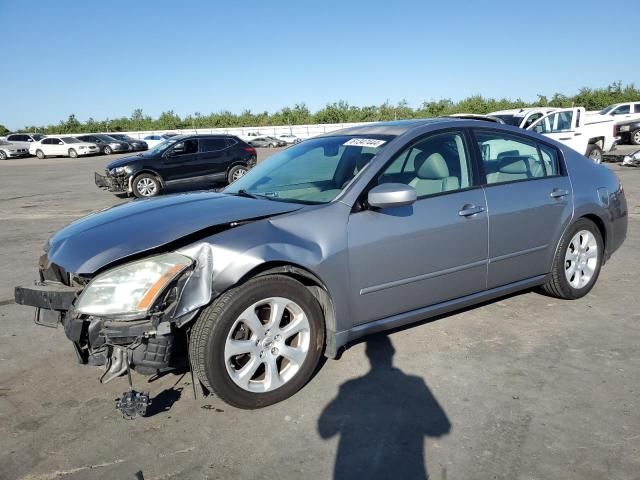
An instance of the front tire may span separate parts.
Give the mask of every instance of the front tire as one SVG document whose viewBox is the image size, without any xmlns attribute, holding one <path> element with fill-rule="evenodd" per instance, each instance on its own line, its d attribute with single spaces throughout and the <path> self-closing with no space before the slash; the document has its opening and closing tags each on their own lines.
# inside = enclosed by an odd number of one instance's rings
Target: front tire
<svg viewBox="0 0 640 480">
<path fill-rule="evenodd" d="M 238 408 L 251 409 L 261 408 L 284 400 L 293 395 L 309 381 L 318 365 L 324 344 L 324 325 L 322 309 L 317 301 L 307 288 L 294 279 L 281 275 L 269 275 L 254 278 L 242 285 L 227 291 L 201 313 L 192 330 L 189 347 L 189 352 L 192 368 L 204 386 L 227 403 Z"/>
<path fill-rule="evenodd" d="M 6 160 L 7 158 L 7 154 L 2 150 L 0 150 L 0 160 Z"/>
<path fill-rule="evenodd" d="M 132 183 L 132 187 L 133 193 L 137 198 L 150 198 L 156 196 L 160 193 L 161 187 L 159 180 L 154 176 L 150 174 L 141 174 L 134 178 Z"/>
<path fill-rule="evenodd" d="M 46 157 L 43 151 L 39 149 L 36 152 L 36 154 L 37 158 L 42 159 L 44 159 Z"/>
<path fill-rule="evenodd" d="M 248 170 L 246 166 L 242 165 L 234 165 L 229 171 L 227 177 L 227 182 L 230 184 L 234 182 L 246 174 Z"/>
<path fill-rule="evenodd" d="M 103 149 L 103 153 L 106 155 L 110 155 L 112 154 L 112 150 L 110 146 L 105 146 Z"/>
<path fill-rule="evenodd" d="M 587 149 L 586 156 L 598 164 L 602 163 L 602 158 L 603 152 L 601 148 L 597 145 L 595 144 L 590 144 Z"/>
<path fill-rule="evenodd" d="M 69 149 L 68 154 L 70 158 L 77 158 L 78 156 L 78 155 L 75 149 Z"/>
<path fill-rule="evenodd" d="M 550 279 L 542 288 L 543 292 L 554 297 L 570 300 L 583 297 L 592 289 L 596 282 L 600 272 L 604 250 L 604 245 L 601 233 L 595 224 L 590 220 L 581 218 L 569 229 L 559 244 L 553 264 Z"/>
<path fill-rule="evenodd" d="M 631 132 L 630 136 L 630 140 L 631 144 L 636 145 L 640 145 L 640 129 L 638 129 Z"/>
</svg>

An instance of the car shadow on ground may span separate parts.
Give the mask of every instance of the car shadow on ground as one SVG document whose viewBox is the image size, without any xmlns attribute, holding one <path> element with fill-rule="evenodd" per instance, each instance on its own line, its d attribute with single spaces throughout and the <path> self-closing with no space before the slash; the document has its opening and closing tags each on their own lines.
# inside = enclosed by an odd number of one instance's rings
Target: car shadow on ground
<svg viewBox="0 0 640 480">
<path fill-rule="evenodd" d="M 406 374 L 393 365 L 394 348 L 388 336 L 379 334 L 367 339 L 366 352 L 371 365 L 370 371 L 364 376 L 348 381 L 341 386 L 338 394 L 324 410 L 318 421 L 318 431 L 321 437 L 327 439 L 336 435 L 340 436 L 334 469 L 334 479 L 387 479 L 391 478 L 416 479 L 428 478 L 424 445 L 425 437 L 442 437 L 450 432 L 451 424 L 445 412 L 422 378 Z"/>
</svg>

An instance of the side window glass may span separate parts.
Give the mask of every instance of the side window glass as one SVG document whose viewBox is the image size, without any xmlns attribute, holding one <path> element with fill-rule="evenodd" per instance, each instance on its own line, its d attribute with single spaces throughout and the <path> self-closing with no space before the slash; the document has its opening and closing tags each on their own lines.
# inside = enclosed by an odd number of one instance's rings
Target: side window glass
<svg viewBox="0 0 640 480">
<path fill-rule="evenodd" d="M 483 130 L 476 131 L 475 135 L 481 155 L 488 185 L 489 184 L 501 183 L 543 177 L 554 174 L 557 170 L 557 157 L 546 147 L 548 161 L 551 168 L 547 174 L 546 164 L 538 149 L 538 145 L 525 139 L 500 132 Z"/>
<path fill-rule="evenodd" d="M 560 175 L 558 153 L 556 149 L 542 144 L 538 145 L 542 159 L 543 165 L 547 176 L 553 176 Z"/>
<path fill-rule="evenodd" d="M 635 103 L 634 112 L 635 113 L 640 113 L 640 103 L 636 104 Z"/>
<path fill-rule="evenodd" d="M 573 111 L 564 111 L 552 114 L 543 119 L 542 122 L 535 126 L 534 129 L 538 134 L 551 133 L 567 131 L 571 130 L 573 115 Z"/>
<path fill-rule="evenodd" d="M 612 113 L 614 115 L 620 115 L 629 114 L 630 112 L 630 105 L 624 105 L 615 109 Z"/>
<path fill-rule="evenodd" d="M 436 134 L 420 140 L 407 148 L 382 172 L 378 179 L 378 184 L 387 183 L 403 183 L 412 187 L 416 190 L 418 198 L 450 191 L 455 191 L 469 187 L 471 183 L 470 177 L 469 157 L 465 148 L 463 136 L 461 132 L 446 132 L 440 134 Z"/>
<path fill-rule="evenodd" d="M 225 139 L 217 138 L 209 138 L 201 141 L 203 145 L 202 150 L 204 152 L 212 152 L 217 151 L 224 150 L 227 146 Z"/>
</svg>

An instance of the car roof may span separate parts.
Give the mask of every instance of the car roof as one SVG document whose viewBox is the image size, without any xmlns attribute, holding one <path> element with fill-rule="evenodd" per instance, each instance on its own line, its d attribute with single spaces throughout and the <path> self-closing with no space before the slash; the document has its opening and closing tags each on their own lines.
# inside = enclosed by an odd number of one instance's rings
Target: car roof
<svg viewBox="0 0 640 480">
<path fill-rule="evenodd" d="M 451 122 L 457 122 L 461 120 L 451 118 L 434 117 L 436 118 L 402 120 L 379 122 L 350 127 L 332 132 L 320 136 L 333 136 L 337 134 L 342 135 L 373 134 L 378 134 L 399 136 L 417 127 L 442 123 Z"/>
<path fill-rule="evenodd" d="M 543 110 L 553 110 L 555 107 L 522 107 L 524 108 L 510 109 L 496 111 L 488 113 L 487 115 L 514 115 L 520 113 L 524 114 L 528 113 L 532 111 Z"/>
</svg>

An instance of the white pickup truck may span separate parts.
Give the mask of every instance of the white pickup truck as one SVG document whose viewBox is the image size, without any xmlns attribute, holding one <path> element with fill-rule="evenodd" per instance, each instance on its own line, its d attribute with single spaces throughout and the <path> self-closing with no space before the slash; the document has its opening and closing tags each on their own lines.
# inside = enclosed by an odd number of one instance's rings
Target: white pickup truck
<svg viewBox="0 0 640 480">
<path fill-rule="evenodd" d="M 614 125 L 620 119 L 612 116 L 598 115 L 588 115 L 583 107 L 575 107 L 562 109 L 542 107 L 540 108 L 527 108 L 494 112 L 487 115 L 499 117 L 508 124 L 535 131 L 558 141 L 570 147 L 595 161 L 597 163 L 601 163 L 603 151 L 610 151 L 616 139 Z"/>
</svg>

